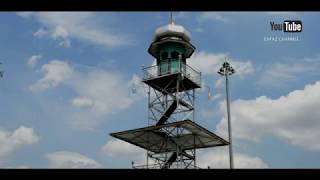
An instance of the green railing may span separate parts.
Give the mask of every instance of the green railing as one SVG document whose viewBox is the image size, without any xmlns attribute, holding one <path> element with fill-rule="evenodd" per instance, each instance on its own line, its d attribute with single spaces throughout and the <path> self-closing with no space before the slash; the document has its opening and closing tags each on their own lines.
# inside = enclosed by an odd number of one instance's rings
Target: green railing
<svg viewBox="0 0 320 180">
<path fill-rule="evenodd" d="M 143 73 L 143 80 L 148 80 L 161 77 L 162 76 L 164 76 L 177 73 L 182 73 L 184 77 L 188 78 L 195 83 L 200 86 L 201 86 L 201 72 L 199 72 L 195 70 L 189 66 L 183 63 L 171 64 L 173 63 L 161 63 L 161 65 L 156 65 L 148 67 L 145 67 L 142 69 Z"/>
</svg>

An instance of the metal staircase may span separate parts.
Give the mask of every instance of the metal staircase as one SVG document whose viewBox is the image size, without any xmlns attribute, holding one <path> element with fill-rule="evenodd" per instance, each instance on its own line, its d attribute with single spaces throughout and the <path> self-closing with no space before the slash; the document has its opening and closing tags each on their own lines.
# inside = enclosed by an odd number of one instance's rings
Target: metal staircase
<svg viewBox="0 0 320 180">
<path fill-rule="evenodd" d="M 173 102 L 171 104 L 165 111 L 161 116 L 159 120 L 156 124 L 156 126 L 162 125 L 165 124 L 165 123 L 170 117 L 173 112 L 177 109 L 178 105 L 176 98 L 175 98 Z M 191 110 L 194 108 L 186 102 L 181 99 L 178 100 L 178 101 L 180 105 L 181 105 L 189 109 L 190 110 Z"/>
<path fill-rule="evenodd" d="M 163 169 L 169 169 L 173 162 L 175 162 L 178 156 L 179 155 L 175 152 L 173 152 L 168 160 L 167 160 L 162 168 Z"/>
</svg>

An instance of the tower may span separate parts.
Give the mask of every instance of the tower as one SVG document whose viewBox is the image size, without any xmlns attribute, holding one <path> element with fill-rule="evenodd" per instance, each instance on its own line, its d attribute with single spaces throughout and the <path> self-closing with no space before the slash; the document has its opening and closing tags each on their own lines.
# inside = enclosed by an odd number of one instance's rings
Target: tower
<svg viewBox="0 0 320 180">
<path fill-rule="evenodd" d="M 159 168 L 163 169 L 174 168 L 197 168 L 196 161 L 196 149 L 228 145 L 228 142 L 196 123 L 195 114 L 195 90 L 201 87 L 201 74 L 186 63 L 196 49 L 191 43 L 191 35 L 183 26 L 177 25 L 171 20 L 170 24 L 157 28 L 152 42 L 148 49 L 149 54 L 153 56 L 156 60 L 155 65 L 142 68 L 143 75 L 142 82 L 149 86 L 148 97 L 148 126 L 142 128 L 113 133 L 110 135 L 122 140 L 140 147 L 147 151 L 147 164 L 140 166 L 134 166 L 134 168 Z"/>
</svg>

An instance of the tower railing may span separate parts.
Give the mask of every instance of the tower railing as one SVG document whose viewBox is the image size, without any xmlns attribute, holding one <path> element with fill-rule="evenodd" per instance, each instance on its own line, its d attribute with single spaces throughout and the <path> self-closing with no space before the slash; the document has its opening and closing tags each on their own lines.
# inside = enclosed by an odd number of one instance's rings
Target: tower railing
<svg viewBox="0 0 320 180">
<path fill-rule="evenodd" d="M 163 168 L 161 164 L 155 163 L 156 164 L 142 165 L 132 165 L 132 168 L 135 169 L 161 169 Z M 195 166 L 192 164 L 191 164 L 187 167 L 184 168 L 187 169 L 201 169 L 200 167 L 196 166 Z M 176 166 L 178 166 L 174 164 L 171 168 L 175 168 L 175 166 Z M 179 167 L 176 167 L 177 168 Z"/>
<path fill-rule="evenodd" d="M 191 67 L 184 63 L 182 63 L 180 64 L 180 68 L 174 68 L 170 67 L 174 64 L 170 63 L 163 63 L 159 66 L 160 65 L 155 65 L 147 67 L 142 68 L 143 76 L 143 81 L 145 81 L 169 75 L 178 73 L 182 73 L 184 77 L 188 78 L 193 82 L 198 85 L 201 86 L 201 72 L 199 72 L 195 70 Z"/>
</svg>

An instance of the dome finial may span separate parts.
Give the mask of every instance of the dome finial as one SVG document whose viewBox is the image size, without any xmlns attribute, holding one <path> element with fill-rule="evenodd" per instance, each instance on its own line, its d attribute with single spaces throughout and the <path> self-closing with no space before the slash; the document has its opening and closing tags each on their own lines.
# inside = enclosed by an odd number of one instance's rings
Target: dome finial
<svg viewBox="0 0 320 180">
<path fill-rule="evenodd" d="M 175 24 L 173 18 L 173 12 L 171 10 L 170 15 L 170 24 Z"/>
</svg>

